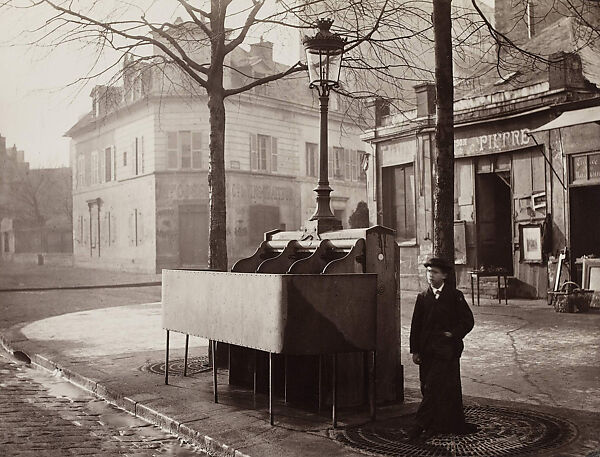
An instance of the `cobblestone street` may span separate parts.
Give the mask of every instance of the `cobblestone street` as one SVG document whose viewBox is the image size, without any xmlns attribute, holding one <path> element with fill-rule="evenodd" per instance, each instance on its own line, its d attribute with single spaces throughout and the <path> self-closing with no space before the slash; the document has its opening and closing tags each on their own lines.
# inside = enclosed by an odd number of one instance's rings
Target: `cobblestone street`
<svg viewBox="0 0 600 457">
<path fill-rule="evenodd" d="M 8 457 L 19 456 L 106 456 L 189 456 L 206 455 L 196 451 L 187 445 L 181 446 L 179 442 L 157 428 L 114 408 L 110 405 L 87 394 L 67 382 L 48 373 L 8 359 L 4 354 L 0 354 L 0 455 Z"/>
</svg>

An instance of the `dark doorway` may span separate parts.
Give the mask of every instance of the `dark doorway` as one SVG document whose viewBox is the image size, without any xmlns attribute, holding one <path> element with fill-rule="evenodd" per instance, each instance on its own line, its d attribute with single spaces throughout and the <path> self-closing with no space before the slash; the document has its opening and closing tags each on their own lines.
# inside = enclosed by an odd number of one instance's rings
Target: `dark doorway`
<svg viewBox="0 0 600 457">
<path fill-rule="evenodd" d="M 184 205 L 179 207 L 179 253 L 181 266 L 186 267 L 206 267 L 208 264 L 208 230 L 209 226 L 208 217 L 208 210 L 206 205 Z"/>
<path fill-rule="evenodd" d="M 513 272 L 512 255 L 512 227 L 511 204 L 510 172 L 476 174 L 476 196 L 478 247 L 478 266 L 506 269 L 512 276 Z"/>
<path fill-rule="evenodd" d="M 592 186 L 570 187 L 570 233 L 572 258 L 575 259 L 584 255 L 591 255 L 600 256 L 600 185 Z"/>
<path fill-rule="evenodd" d="M 252 205 L 249 209 L 249 217 L 248 230 L 249 234 L 248 241 L 249 245 L 254 249 L 263 241 L 265 232 L 280 228 L 280 216 L 279 207 L 275 206 L 261 205 Z"/>
</svg>

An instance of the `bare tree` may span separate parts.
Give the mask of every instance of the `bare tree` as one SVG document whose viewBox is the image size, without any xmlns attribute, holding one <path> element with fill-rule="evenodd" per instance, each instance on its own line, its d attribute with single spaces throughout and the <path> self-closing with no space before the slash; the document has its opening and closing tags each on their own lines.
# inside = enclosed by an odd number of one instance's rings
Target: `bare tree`
<svg viewBox="0 0 600 457">
<path fill-rule="evenodd" d="M 219 270 L 227 269 L 224 148 L 225 132 L 225 99 L 252 89 L 257 86 L 288 77 L 307 68 L 301 61 L 262 77 L 247 76 L 238 87 L 226 87 L 224 80 L 225 70 L 236 71 L 229 67 L 228 56 L 247 39 L 253 27 L 289 29 L 311 33 L 316 18 L 321 12 L 337 19 L 336 31 L 348 38 L 344 64 L 348 71 L 346 83 L 339 92 L 352 98 L 348 106 L 361 107 L 356 101 L 382 94 L 391 101 L 401 101 L 405 87 L 430 78 L 431 71 L 423 57 L 423 49 L 431 46 L 430 12 L 426 3 L 410 0 L 401 1 L 377 0 L 350 2 L 315 0 L 288 3 L 284 0 L 277 2 L 274 10 L 265 13 L 265 0 L 253 0 L 249 3 L 215 0 L 196 2 L 185 0 L 172 0 L 171 7 L 188 16 L 186 21 L 151 20 L 151 8 L 137 9 L 126 2 L 102 15 L 102 2 L 90 2 L 85 6 L 73 1 L 33 0 L 24 5 L 30 8 L 49 8 L 53 13 L 37 31 L 36 43 L 54 46 L 75 42 L 95 48 L 99 55 L 108 51 L 118 51 L 113 63 L 83 76 L 83 80 L 92 79 L 115 68 L 129 55 L 128 65 L 142 64 L 162 67 L 165 74 L 169 74 L 168 67 L 173 65 L 186 75 L 190 87 L 202 89 L 207 95 L 210 125 L 210 154 L 208 175 L 209 195 L 209 268 Z M 21 0 L 9 0 L 4 4 L 13 5 Z"/>
<path fill-rule="evenodd" d="M 31 170 L 19 170 L 16 178 L 11 184 L 11 195 L 14 200 L 16 212 L 20 217 L 33 223 L 36 228 L 43 228 L 48 218 L 47 214 L 44 210 L 44 202 L 49 182 L 48 176 L 43 173 L 36 173 Z"/>
<path fill-rule="evenodd" d="M 454 115 L 453 111 L 454 99 L 453 68 L 451 26 L 451 0 L 434 0 L 433 19 L 434 25 L 435 49 L 436 98 L 435 157 L 435 185 L 433 189 L 433 209 L 434 213 L 433 240 L 434 254 L 447 260 L 450 264 L 454 264 L 454 151 L 453 147 L 454 135 Z M 454 276 L 451 282 L 456 281 Z"/>
</svg>

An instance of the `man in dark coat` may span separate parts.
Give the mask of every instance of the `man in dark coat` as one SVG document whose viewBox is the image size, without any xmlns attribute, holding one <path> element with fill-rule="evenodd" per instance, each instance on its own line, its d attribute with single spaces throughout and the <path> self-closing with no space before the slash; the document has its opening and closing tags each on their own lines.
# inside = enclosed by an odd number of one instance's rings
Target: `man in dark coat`
<svg viewBox="0 0 600 457">
<path fill-rule="evenodd" d="M 419 365 L 420 382 L 423 399 L 416 416 L 416 426 L 408 433 L 411 440 L 417 439 L 424 431 L 426 436 L 431 436 L 437 433 L 453 433 L 462 434 L 474 431 L 473 426 L 465 422 L 462 399 L 459 360 L 464 347 L 462 339 L 470 332 L 474 325 L 473 315 L 463 295 L 460 291 L 445 283 L 446 278 L 452 267 L 442 258 L 433 258 L 424 264 L 427 269 L 427 278 L 429 287 L 418 295 L 413 312 L 410 335 L 410 350 L 414 363 Z"/>
</svg>

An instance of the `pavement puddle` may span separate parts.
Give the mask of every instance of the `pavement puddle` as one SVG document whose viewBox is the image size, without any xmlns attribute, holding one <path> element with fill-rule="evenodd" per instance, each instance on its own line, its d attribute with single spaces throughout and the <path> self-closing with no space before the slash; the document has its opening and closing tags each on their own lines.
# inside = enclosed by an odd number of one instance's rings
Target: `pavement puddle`
<svg viewBox="0 0 600 457">
<path fill-rule="evenodd" d="M 57 411 L 62 418 L 79 427 L 94 426 L 96 436 L 123 442 L 131 442 L 135 449 L 125 455 L 132 457 L 167 456 L 180 457 L 195 457 L 208 455 L 175 437 L 168 434 L 152 424 L 148 423 L 85 391 L 61 377 L 60 371 L 49 372 L 40 367 L 19 363 L 20 368 L 14 375 L 24 382 L 40 385 L 44 392 L 44 398 L 48 399 L 48 408 L 52 409 L 56 406 L 57 401 L 66 406 Z M 7 354 L 0 353 L 0 357 L 14 359 Z"/>
</svg>

